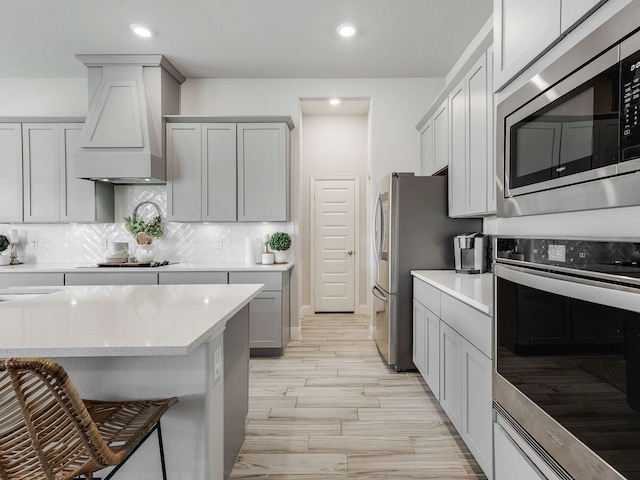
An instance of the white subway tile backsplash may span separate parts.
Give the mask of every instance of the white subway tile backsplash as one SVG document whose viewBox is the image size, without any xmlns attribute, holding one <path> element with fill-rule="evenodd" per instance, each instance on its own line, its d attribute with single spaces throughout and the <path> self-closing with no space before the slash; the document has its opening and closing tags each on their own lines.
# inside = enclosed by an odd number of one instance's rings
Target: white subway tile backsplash
<svg viewBox="0 0 640 480">
<path fill-rule="evenodd" d="M 103 261 L 106 248 L 106 241 L 127 241 L 134 247 L 135 241 L 123 226 L 123 218 L 131 215 L 135 206 L 144 201 L 152 201 L 158 205 L 164 218 L 166 214 L 166 195 L 164 186 L 137 185 L 133 186 L 115 186 L 115 204 L 116 223 L 109 224 L 0 224 L 0 233 L 7 235 L 10 228 L 18 228 L 21 232 L 21 240 L 26 240 L 21 247 L 21 253 L 27 263 L 92 263 Z M 205 262 L 243 262 L 245 257 L 245 238 L 254 239 L 257 259 L 262 248 L 262 234 L 277 231 L 284 231 L 293 235 L 293 223 L 182 223 L 168 222 L 166 226 L 165 236 L 155 241 L 156 259 L 194 263 Z M 139 214 L 152 214 L 152 210 L 140 209 Z M 291 252 L 289 258 L 294 258 Z"/>
</svg>

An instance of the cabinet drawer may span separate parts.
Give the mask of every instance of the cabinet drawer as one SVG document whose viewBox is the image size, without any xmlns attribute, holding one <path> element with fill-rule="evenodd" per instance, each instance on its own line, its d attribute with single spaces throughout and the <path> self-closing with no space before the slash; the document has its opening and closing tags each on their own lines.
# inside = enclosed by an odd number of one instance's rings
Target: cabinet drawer
<svg viewBox="0 0 640 480">
<path fill-rule="evenodd" d="M 264 284 L 265 286 L 264 290 L 271 291 L 278 291 L 282 290 L 282 272 L 229 272 L 229 284 Z"/>
<path fill-rule="evenodd" d="M 154 285 L 158 284 L 158 274 L 147 272 L 124 273 L 110 272 L 96 272 L 94 273 L 71 273 L 65 274 L 65 285 L 74 285 L 78 286 L 85 285 Z"/>
<path fill-rule="evenodd" d="M 414 277 L 413 282 L 413 297 L 437 316 L 440 316 L 441 308 L 441 291 L 425 282 Z"/>
<path fill-rule="evenodd" d="M 493 358 L 491 337 L 492 327 L 492 321 L 490 316 L 484 314 L 464 303 L 446 294 L 442 294 L 441 299 L 441 319 L 445 322 L 489 358 Z"/>
<path fill-rule="evenodd" d="M 228 278 L 228 272 L 160 272 L 158 275 L 158 282 L 160 285 L 169 284 L 227 284 Z"/>
<path fill-rule="evenodd" d="M 46 272 L 48 273 L 4 273 L 0 274 L 0 287 L 25 286 L 60 286 L 64 285 L 64 274 L 62 273 Z"/>
</svg>

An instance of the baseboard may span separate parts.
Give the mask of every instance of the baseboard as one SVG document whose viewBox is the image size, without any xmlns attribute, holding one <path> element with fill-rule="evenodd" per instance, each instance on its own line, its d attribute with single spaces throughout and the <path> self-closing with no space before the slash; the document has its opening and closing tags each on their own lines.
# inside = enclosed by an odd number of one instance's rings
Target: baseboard
<svg viewBox="0 0 640 480">
<path fill-rule="evenodd" d="M 302 338 L 301 331 L 301 327 L 299 326 L 297 327 L 291 327 L 290 330 L 290 339 L 293 340 L 299 340 Z"/>
<path fill-rule="evenodd" d="M 314 311 L 310 305 L 302 305 L 302 306 L 300 309 L 299 318 L 302 318 L 307 315 L 313 315 L 314 313 Z"/>
<path fill-rule="evenodd" d="M 369 313 L 368 310 L 369 309 L 368 305 L 364 304 L 365 305 L 360 305 L 356 306 L 355 311 L 354 313 L 358 315 L 366 315 Z"/>
</svg>

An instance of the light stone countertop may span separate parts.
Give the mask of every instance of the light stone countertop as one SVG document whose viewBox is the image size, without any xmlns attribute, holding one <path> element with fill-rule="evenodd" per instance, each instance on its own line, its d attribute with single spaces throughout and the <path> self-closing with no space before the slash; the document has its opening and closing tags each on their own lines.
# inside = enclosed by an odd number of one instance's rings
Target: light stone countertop
<svg viewBox="0 0 640 480">
<path fill-rule="evenodd" d="M 0 273 L 60 273 L 83 272 L 153 272 L 157 273 L 162 272 L 229 271 L 264 272 L 284 272 L 290 270 L 293 266 L 292 262 L 280 264 L 265 265 L 259 264 L 247 264 L 243 262 L 217 263 L 182 263 L 180 262 L 160 267 L 100 267 L 96 268 L 96 264 L 71 264 L 67 263 L 55 264 L 51 263 L 33 264 L 26 264 L 11 266 L 0 266 Z"/>
<path fill-rule="evenodd" d="M 21 356 L 69 357 L 144 356 L 162 356 L 187 355 L 203 343 L 219 335 L 224 329 L 225 323 L 262 291 L 264 285 L 240 284 L 236 285 L 156 285 L 65 287 L 49 288 L 56 292 L 12 301 L 0 301 L 0 357 Z M 0 299 L 12 293 L 37 292 L 37 288 L 16 287 L 0 289 Z"/>
<path fill-rule="evenodd" d="M 492 315 L 493 311 L 493 273 L 473 274 L 460 274 L 455 272 L 455 270 L 412 270 L 411 274 L 415 277 L 431 285 L 449 295 L 488 315 Z"/>
</svg>

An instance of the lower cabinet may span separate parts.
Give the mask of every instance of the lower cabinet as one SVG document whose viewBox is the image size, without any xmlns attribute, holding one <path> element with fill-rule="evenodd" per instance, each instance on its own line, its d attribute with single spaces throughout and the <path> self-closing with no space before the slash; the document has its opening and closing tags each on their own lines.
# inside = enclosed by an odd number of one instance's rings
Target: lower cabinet
<svg viewBox="0 0 640 480">
<path fill-rule="evenodd" d="M 418 279 L 414 279 L 413 320 L 414 324 L 413 361 L 425 381 L 489 480 L 493 479 L 492 386 L 492 361 L 490 356 L 491 319 L 486 314 Z"/>
<path fill-rule="evenodd" d="M 283 272 L 229 272 L 229 284 L 256 284 L 261 283 L 265 285 L 264 290 L 249 303 L 250 327 L 249 332 L 251 356 L 278 356 L 283 353 L 290 339 L 289 285 L 289 271 Z"/>
<path fill-rule="evenodd" d="M 228 272 L 206 271 L 200 272 L 160 272 L 158 276 L 158 282 L 160 285 L 201 284 L 228 284 Z"/>
<path fill-rule="evenodd" d="M 124 273 L 118 272 L 83 272 L 81 273 L 69 273 L 65 274 L 65 285 L 73 286 L 96 285 L 154 285 L 158 284 L 158 274 L 149 272 L 128 272 Z"/>
</svg>

